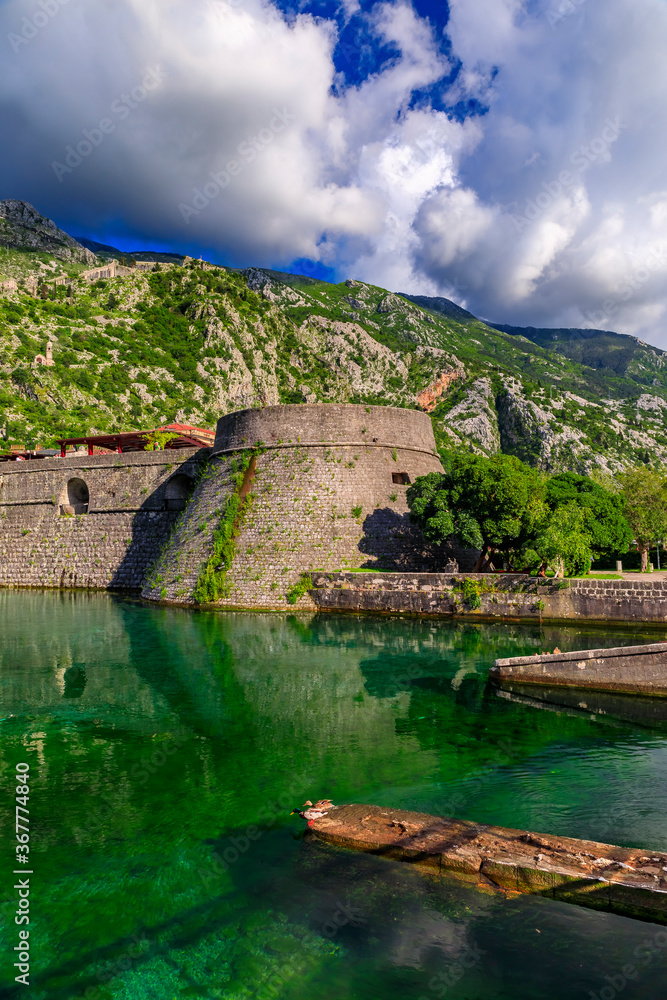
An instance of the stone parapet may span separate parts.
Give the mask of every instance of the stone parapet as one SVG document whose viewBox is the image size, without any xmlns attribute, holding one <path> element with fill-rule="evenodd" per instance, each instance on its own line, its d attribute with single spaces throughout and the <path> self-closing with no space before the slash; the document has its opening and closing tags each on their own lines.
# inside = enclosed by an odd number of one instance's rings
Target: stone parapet
<svg viewBox="0 0 667 1000">
<path fill-rule="evenodd" d="M 619 692 L 652 696 L 667 697 L 667 643 L 661 642 L 641 645 L 583 650 L 498 659 L 491 669 L 491 677 L 499 683 L 514 681 L 520 684 L 533 684 L 591 689 L 608 692 Z"/>
<path fill-rule="evenodd" d="M 438 458 L 431 421 L 428 415 L 419 411 L 393 407 L 346 404 L 288 404 L 241 411 L 229 414 L 218 421 L 213 454 L 241 450 L 260 445 L 267 448 L 300 446 L 369 448 L 378 447 L 423 452 Z"/>
<path fill-rule="evenodd" d="M 637 581 L 581 579 L 547 581 L 521 574 L 365 573 L 344 573 L 314 574 L 311 598 L 321 610 L 461 616 L 508 619 L 613 621 L 667 623 L 667 583 L 643 578 Z"/>
</svg>

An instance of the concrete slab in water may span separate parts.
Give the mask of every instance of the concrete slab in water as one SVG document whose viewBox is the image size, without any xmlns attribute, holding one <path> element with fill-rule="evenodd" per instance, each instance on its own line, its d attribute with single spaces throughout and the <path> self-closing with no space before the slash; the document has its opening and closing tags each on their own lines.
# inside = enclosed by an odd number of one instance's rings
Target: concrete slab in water
<svg viewBox="0 0 667 1000">
<path fill-rule="evenodd" d="M 327 842 L 419 865 L 436 872 L 444 872 L 481 887 L 493 886 L 504 891 L 544 895 L 593 908 L 667 924 L 667 854 L 485 825 L 444 817 L 367 805 L 333 806 L 326 816 L 308 823 L 312 833 Z"/>
<path fill-rule="evenodd" d="M 491 680 L 501 683 L 512 681 L 524 684 L 545 684 L 612 692 L 622 692 L 653 697 L 667 697 L 667 641 L 645 645 L 598 649 L 502 659 L 497 659 L 490 671 Z"/>
</svg>

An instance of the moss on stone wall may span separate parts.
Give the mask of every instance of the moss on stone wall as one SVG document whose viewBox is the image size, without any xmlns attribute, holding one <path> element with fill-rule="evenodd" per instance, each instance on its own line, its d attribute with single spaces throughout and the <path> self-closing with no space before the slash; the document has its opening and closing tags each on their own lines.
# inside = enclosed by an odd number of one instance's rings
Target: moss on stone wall
<svg viewBox="0 0 667 1000">
<path fill-rule="evenodd" d="M 228 595 L 229 589 L 227 574 L 232 565 L 236 550 L 236 540 L 252 500 L 250 489 L 255 473 L 257 452 L 253 451 L 240 452 L 232 462 L 231 469 L 235 488 L 227 501 L 217 526 L 213 533 L 213 550 L 201 570 L 193 595 L 196 603 L 212 603 Z"/>
</svg>

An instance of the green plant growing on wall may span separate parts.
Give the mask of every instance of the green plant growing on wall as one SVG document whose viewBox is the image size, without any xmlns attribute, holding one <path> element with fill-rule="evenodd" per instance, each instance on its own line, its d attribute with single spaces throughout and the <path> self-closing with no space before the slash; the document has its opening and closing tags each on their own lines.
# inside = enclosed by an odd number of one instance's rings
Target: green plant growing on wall
<svg viewBox="0 0 667 1000">
<path fill-rule="evenodd" d="M 363 512 L 363 508 L 360 504 L 351 509 L 351 516 L 356 519 L 360 518 Z"/>
<path fill-rule="evenodd" d="M 479 583 L 468 578 L 463 581 L 461 589 L 464 602 L 470 610 L 478 610 L 481 606 L 481 587 Z"/>
<path fill-rule="evenodd" d="M 234 490 L 224 506 L 219 523 L 213 533 L 213 550 L 201 571 L 193 595 L 196 603 L 212 603 L 228 594 L 227 574 L 232 565 L 236 549 L 236 541 L 251 501 L 250 486 L 254 472 L 256 452 L 246 450 L 232 465 Z"/>
<path fill-rule="evenodd" d="M 149 451 L 160 450 L 164 450 L 167 444 L 178 437 L 177 433 L 166 431 L 154 430 L 142 436 L 145 443 L 145 450 Z"/>
<path fill-rule="evenodd" d="M 291 605 L 295 605 L 301 597 L 314 588 L 312 580 L 309 575 L 304 573 L 298 582 L 291 588 L 290 588 L 286 594 L 287 603 Z"/>
</svg>

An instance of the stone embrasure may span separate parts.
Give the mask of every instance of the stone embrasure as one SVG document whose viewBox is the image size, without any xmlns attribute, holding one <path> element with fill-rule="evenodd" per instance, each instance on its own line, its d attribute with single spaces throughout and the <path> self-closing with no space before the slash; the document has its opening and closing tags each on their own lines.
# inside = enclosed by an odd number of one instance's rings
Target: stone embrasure
<svg viewBox="0 0 667 1000">
<path fill-rule="evenodd" d="M 355 804 L 331 807 L 325 816 L 308 823 L 312 835 L 331 843 L 393 859 L 412 863 L 488 890 L 499 890 L 543 895 L 592 908 L 667 924 L 667 853 L 620 847 L 596 842 L 478 824 L 462 820 L 382 807 Z"/>
</svg>

